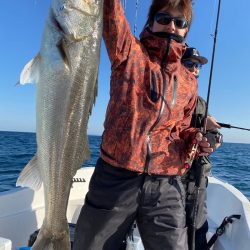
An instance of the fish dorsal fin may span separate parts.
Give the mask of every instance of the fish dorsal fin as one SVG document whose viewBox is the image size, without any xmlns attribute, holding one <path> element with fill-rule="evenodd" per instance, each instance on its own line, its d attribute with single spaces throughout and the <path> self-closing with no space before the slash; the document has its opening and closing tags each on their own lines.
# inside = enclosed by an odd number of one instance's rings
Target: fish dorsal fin
<svg viewBox="0 0 250 250">
<path fill-rule="evenodd" d="M 92 109 L 95 104 L 97 95 L 98 93 L 98 78 L 96 78 L 94 89 L 94 91 L 91 102 L 89 109 L 89 115 L 93 114 L 92 113 Z"/>
<path fill-rule="evenodd" d="M 37 83 L 37 82 L 39 78 L 39 70 L 40 58 L 40 54 L 39 54 L 35 57 L 25 65 L 21 73 L 19 81 L 17 84 L 24 85 L 30 83 Z"/>
<path fill-rule="evenodd" d="M 40 189 L 42 182 L 42 180 L 40 172 L 38 167 L 37 156 L 36 154 L 29 162 L 22 171 L 19 176 L 16 183 L 16 186 L 27 187 L 34 189 L 32 190 L 36 190 Z"/>
<path fill-rule="evenodd" d="M 98 73 L 97 76 L 95 84 L 94 95 L 93 105 L 94 103 L 95 105 L 97 94 L 98 96 Z"/>
</svg>

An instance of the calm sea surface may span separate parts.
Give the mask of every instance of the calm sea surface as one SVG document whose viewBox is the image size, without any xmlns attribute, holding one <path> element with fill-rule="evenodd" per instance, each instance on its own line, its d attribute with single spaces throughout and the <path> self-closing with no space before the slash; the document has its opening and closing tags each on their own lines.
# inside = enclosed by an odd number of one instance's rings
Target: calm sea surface
<svg viewBox="0 0 250 250">
<path fill-rule="evenodd" d="M 32 157 L 36 151 L 36 142 L 34 133 L 4 132 L 0 132 L 0 193 L 9 190 L 14 189 L 16 180 L 20 172 L 26 164 Z M 224 143 L 211 157 L 213 168 L 212 174 L 217 177 L 233 185 L 237 188 L 250 200 L 250 144 Z M 85 162 L 83 166 L 94 166 L 99 155 L 99 147 L 101 140 L 101 136 L 89 136 L 90 149 L 91 153 L 91 158 L 89 161 Z"/>
</svg>

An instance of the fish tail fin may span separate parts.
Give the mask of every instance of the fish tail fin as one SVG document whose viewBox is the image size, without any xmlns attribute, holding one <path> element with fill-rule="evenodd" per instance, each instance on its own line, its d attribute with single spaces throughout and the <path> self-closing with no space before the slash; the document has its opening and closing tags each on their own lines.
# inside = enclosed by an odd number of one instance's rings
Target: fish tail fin
<svg viewBox="0 0 250 250">
<path fill-rule="evenodd" d="M 69 230 L 67 228 L 67 231 L 57 233 L 53 233 L 48 230 L 43 226 L 42 227 L 40 230 L 36 240 L 33 246 L 32 245 L 32 250 L 70 250 L 71 247 L 70 244 Z"/>
<path fill-rule="evenodd" d="M 29 162 L 22 171 L 17 180 L 16 185 L 16 186 L 29 187 L 35 190 L 37 190 L 41 187 L 42 181 L 41 175 L 39 169 L 37 165 L 38 165 L 37 159 L 37 155 L 35 155 Z"/>
<path fill-rule="evenodd" d="M 25 65 L 21 73 L 19 81 L 18 80 L 17 85 L 25 85 L 29 83 L 35 83 L 38 81 L 39 75 L 40 54 L 38 54 L 30 61 Z"/>
</svg>

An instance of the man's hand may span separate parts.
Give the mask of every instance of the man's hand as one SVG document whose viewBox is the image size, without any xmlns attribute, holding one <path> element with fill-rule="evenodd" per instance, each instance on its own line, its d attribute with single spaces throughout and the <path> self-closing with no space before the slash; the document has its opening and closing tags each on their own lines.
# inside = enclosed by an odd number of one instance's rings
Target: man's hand
<svg viewBox="0 0 250 250">
<path fill-rule="evenodd" d="M 207 119 L 207 125 L 206 129 L 210 131 L 218 131 L 216 130 L 221 128 L 221 127 L 217 122 L 215 118 L 211 116 L 208 116 Z M 221 143 L 219 139 L 218 142 L 214 143 L 213 142 L 213 146 L 214 150 L 215 150 L 221 146 Z M 215 137 L 214 140 L 216 139 Z"/>
<path fill-rule="evenodd" d="M 213 130 L 211 131 L 218 129 L 222 128 L 221 127 L 217 122 L 215 118 L 211 116 L 208 116 L 207 119 L 207 124 L 206 129 L 209 130 Z"/>
<path fill-rule="evenodd" d="M 198 143 L 198 155 L 201 156 L 209 156 L 214 150 L 207 141 L 207 138 L 206 137 L 201 134 L 203 133 L 198 132 L 196 135 L 196 139 Z"/>
<path fill-rule="evenodd" d="M 215 118 L 211 116 L 208 116 L 207 118 L 207 122 L 206 129 L 210 131 L 218 131 L 216 130 L 221 128 L 221 127 L 217 122 Z M 212 143 L 213 147 L 214 151 L 215 150 L 221 146 L 221 143 L 219 142 L 215 142 L 217 143 Z M 204 145 L 208 145 L 206 144 L 202 144 L 202 146 Z M 209 138 L 210 137 L 206 138 L 209 139 Z"/>
</svg>

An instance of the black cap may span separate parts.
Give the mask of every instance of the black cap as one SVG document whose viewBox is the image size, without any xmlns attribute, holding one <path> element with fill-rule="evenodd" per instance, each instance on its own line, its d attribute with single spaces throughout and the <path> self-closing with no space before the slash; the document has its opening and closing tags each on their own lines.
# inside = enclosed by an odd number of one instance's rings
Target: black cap
<svg viewBox="0 0 250 250">
<path fill-rule="evenodd" d="M 195 48 L 191 47 L 187 47 L 185 53 L 183 55 L 181 60 L 183 61 L 191 59 L 195 59 L 200 63 L 203 65 L 207 63 L 208 61 L 206 57 L 200 56 L 199 51 Z"/>
</svg>

